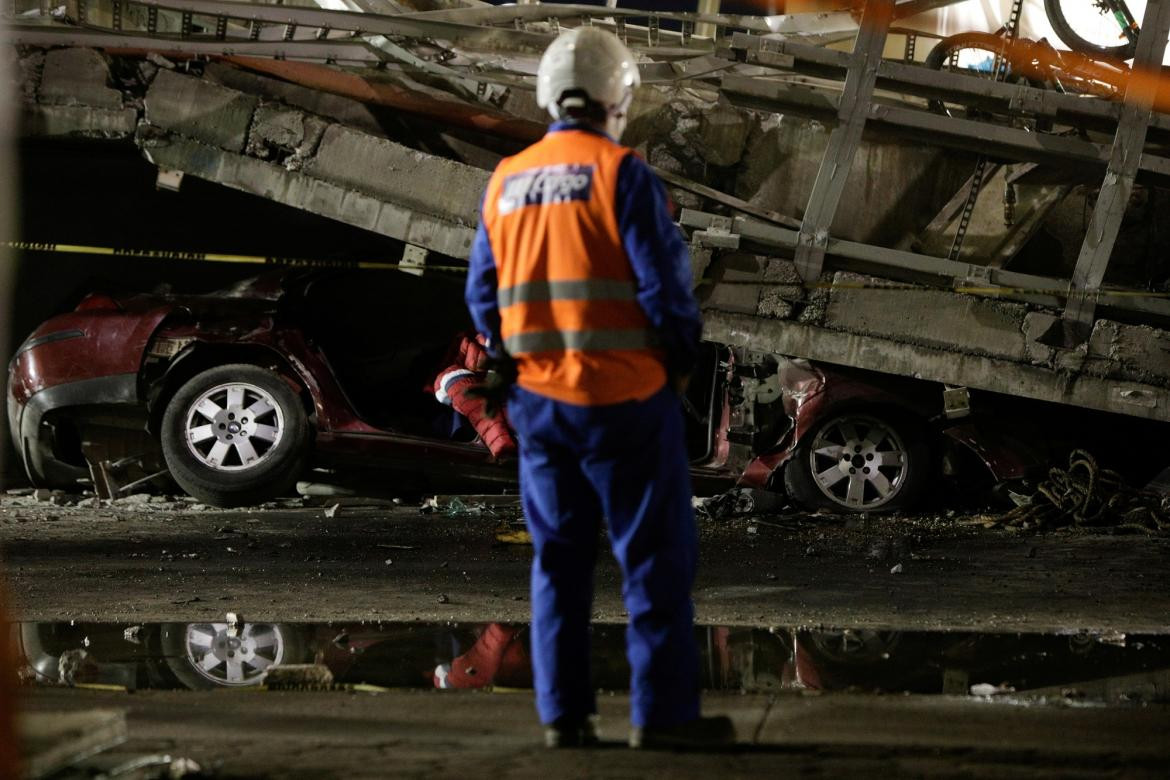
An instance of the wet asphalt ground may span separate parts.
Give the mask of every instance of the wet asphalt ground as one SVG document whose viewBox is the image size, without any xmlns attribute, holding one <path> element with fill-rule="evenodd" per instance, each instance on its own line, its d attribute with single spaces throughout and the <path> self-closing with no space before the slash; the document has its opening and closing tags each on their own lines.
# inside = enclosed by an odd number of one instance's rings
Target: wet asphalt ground
<svg viewBox="0 0 1170 780">
<path fill-rule="evenodd" d="M 26 496 L 0 499 L 0 545 L 11 613 L 20 620 L 204 620 L 232 611 L 251 620 L 390 620 L 521 621 L 527 618 L 529 546 L 501 541 L 501 533 L 524 528 L 517 509 L 478 506 L 452 516 L 444 509 L 425 513 L 417 506 L 291 506 L 242 510 L 213 510 L 186 502 L 59 506 Z M 699 623 L 766 626 L 826 626 L 909 630 L 1073 632 L 1077 630 L 1170 633 L 1170 599 L 1164 586 L 1170 571 L 1170 538 L 1067 531 L 1040 535 L 985 526 L 985 515 L 848 518 L 770 515 L 701 521 L 700 569 L 694 594 Z M 617 567 L 604 552 L 598 565 L 595 617 L 617 623 L 624 618 Z"/>
<path fill-rule="evenodd" d="M 708 693 L 706 709 L 734 716 L 742 744 L 729 753 L 630 755 L 623 747 L 627 698 L 619 691 L 601 697 L 603 749 L 550 754 L 539 747 L 529 691 L 248 692 L 97 691 L 42 685 L 25 688 L 26 709 L 47 712 L 110 708 L 126 712 L 130 741 L 88 763 L 91 769 L 150 754 L 186 755 L 219 777 L 565 776 L 570 777 L 710 776 L 1069 777 L 1165 776 L 1170 718 L 1162 676 L 1140 698 L 1080 699 L 1056 689 L 1035 697 L 874 693 L 862 683 L 837 692 L 789 689 L 770 693 Z M 248 621 L 522 622 L 528 617 L 527 574 L 530 547 L 512 542 L 522 523 L 514 508 L 467 506 L 455 513 L 412 506 L 288 505 L 229 511 L 142 498 L 103 505 L 59 505 L 27 495 L 0 498 L 0 546 L 11 620 L 120 622 L 216 620 L 231 611 Z M 1131 634 L 1170 635 L 1170 538 L 1071 532 L 1037 535 L 987 526 L 982 515 L 836 518 L 799 515 L 768 515 L 701 521 L 701 568 L 694 595 L 699 623 L 737 626 L 1082 634 L 1110 643 Z M 617 569 L 604 553 L 597 574 L 596 618 L 613 624 L 623 621 Z"/>
</svg>

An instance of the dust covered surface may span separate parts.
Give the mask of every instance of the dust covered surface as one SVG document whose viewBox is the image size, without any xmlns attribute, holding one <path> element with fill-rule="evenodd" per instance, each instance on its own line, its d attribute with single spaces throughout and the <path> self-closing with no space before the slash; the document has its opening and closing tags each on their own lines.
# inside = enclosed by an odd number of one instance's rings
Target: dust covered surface
<svg viewBox="0 0 1170 780">
<path fill-rule="evenodd" d="M 248 510 L 215 510 L 185 501 L 157 502 L 144 497 L 94 507 L 92 500 L 60 506 L 28 496 L 0 498 L 0 545 L 13 617 L 22 620 L 198 620 L 235 612 L 251 620 L 395 620 L 526 621 L 530 546 L 500 542 L 501 531 L 522 529 L 518 511 L 513 507 L 465 505 L 454 515 L 440 509 L 425 514 L 416 506 L 355 506 L 352 498 L 338 505 L 303 506 L 300 500 Z M 929 630 L 1169 633 L 1170 601 L 1162 584 L 1170 573 L 1170 539 L 1067 530 L 1041 534 L 987 526 L 989 517 L 957 515 L 845 518 L 801 514 L 702 520 L 700 570 L 694 593 L 698 621 L 719 624 Z M 617 567 L 603 552 L 597 574 L 595 618 L 615 623 L 624 620 Z"/>
<path fill-rule="evenodd" d="M 820 776 L 825 777 L 941 777 L 1034 778 L 1163 777 L 1169 749 L 1164 736 L 1169 714 L 1164 706 L 1119 708 L 1029 707 L 963 697 L 832 695 L 719 695 L 704 697 L 705 712 L 731 716 L 740 742 L 735 748 L 704 753 L 634 752 L 623 748 L 628 726 L 628 697 L 603 694 L 599 701 L 601 746 L 592 750 L 550 751 L 542 748 L 531 694 L 439 691 L 366 694 L 292 692 L 141 692 L 133 694 L 62 689 L 30 690 L 25 703 L 31 711 L 125 708 L 131 740 L 87 764 L 106 769 L 137 757 L 162 754 L 192 759 L 210 776 L 223 778 L 424 777 L 574 777 L 631 778 Z"/>
</svg>

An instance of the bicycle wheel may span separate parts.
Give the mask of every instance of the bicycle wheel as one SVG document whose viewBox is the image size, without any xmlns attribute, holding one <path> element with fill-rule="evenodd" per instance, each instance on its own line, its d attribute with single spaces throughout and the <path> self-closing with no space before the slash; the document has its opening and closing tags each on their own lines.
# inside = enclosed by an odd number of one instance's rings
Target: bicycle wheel
<svg viewBox="0 0 1170 780">
<path fill-rule="evenodd" d="M 1063 43 L 1073 50 L 1084 54 L 1113 57 L 1122 60 L 1132 59 L 1136 49 L 1138 28 L 1135 18 L 1124 0 L 1044 0 L 1045 11 L 1054 31 Z"/>
<path fill-rule="evenodd" d="M 994 78 L 997 59 L 1007 57 L 1010 42 L 1002 36 L 980 32 L 959 33 L 942 39 L 929 52 L 924 62 L 925 67 L 936 70 L 948 69 L 990 79 Z M 967 115 L 970 111 L 960 104 L 949 103 L 939 99 L 928 99 L 932 111 L 950 116 Z M 1011 72 L 1009 67 L 1005 80 L 1010 80 Z"/>
</svg>

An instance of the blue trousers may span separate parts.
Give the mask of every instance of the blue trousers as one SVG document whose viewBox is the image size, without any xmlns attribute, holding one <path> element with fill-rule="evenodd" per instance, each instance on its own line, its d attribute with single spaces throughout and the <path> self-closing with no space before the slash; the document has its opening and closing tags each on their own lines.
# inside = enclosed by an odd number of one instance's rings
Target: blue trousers
<svg viewBox="0 0 1170 780">
<path fill-rule="evenodd" d="M 694 637 L 691 593 L 697 558 L 697 537 L 681 407 L 677 396 L 667 387 L 647 400 L 591 408 L 560 402 L 515 388 L 508 413 L 519 436 L 522 503 L 535 548 L 531 576 L 532 627 L 531 641 L 537 710 L 542 723 L 583 718 L 597 711 L 590 675 L 590 621 L 600 522 L 607 519 L 611 546 L 623 575 L 623 597 L 628 612 L 627 653 L 631 669 L 631 722 L 638 726 L 664 726 L 691 720 L 699 716 L 698 653 Z"/>
</svg>

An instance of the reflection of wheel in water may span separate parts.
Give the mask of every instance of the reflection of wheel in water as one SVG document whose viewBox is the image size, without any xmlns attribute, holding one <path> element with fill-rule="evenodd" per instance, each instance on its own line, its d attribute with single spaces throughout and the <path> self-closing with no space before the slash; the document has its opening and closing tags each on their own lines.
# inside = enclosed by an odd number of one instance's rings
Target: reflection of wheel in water
<svg viewBox="0 0 1170 780">
<path fill-rule="evenodd" d="M 785 486 L 791 498 L 808 507 L 854 512 L 885 511 L 913 505 L 929 482 L 929 448 L 920 424 L 904 414 L 885 409 L 867 413 L 845 413 L 832 417 L 802 438 L 795 454 L 784 471 Z"/>
<path fill-rule="evenodd" d="M 1044 0 L 1045 10 L 1053 29 L 1062 42 L 1074 51 L 1091 55 L 1112 57 L 1123 60 L 1132 59 L 1136 49 L 1138 26 L 1135 15 L 1143 14 L 1146 3 L 1142 0 L 1133 0 L 1132 8 L 1123 0 Z"/>
<path fill-rule="evenodd" d="M 229 623 L 191 623 L 187 624 L 168 624 L 162 628 L 161 643 L 165 662 L 181 683 L 191 688 L 244 687 L 259 684 L 270 666 L 301 662 L 305 654 L 304 645 L 294 628 L 280 624 L 242 623 L 234 634 Z"/>
<path fill-rule="evenodd" d="M 836 631 L 805 632 L 800 638 L 811 646 L 822 659 L 844 665 L 859 665 L 887 659 L 897 647 L 901 638 L 901 633 L 864 630 L 843 629 Z"/>
</svg>

